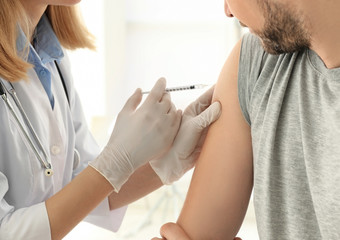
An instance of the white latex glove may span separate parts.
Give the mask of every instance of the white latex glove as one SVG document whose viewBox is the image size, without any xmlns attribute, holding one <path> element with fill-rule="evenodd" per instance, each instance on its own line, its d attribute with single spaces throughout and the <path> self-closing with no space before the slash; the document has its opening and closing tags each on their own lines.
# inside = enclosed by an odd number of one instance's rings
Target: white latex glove
<svg viewBox="0 0 340 240">
<path fill-rule="evenodd" d="M 105 177 L 111 184 L 117 192 L 135 170 L 152 159 L 159 157 L 168 151 L 178 131 L 182 115 L 181 111 L 177 111 L 175 107 L 172 103 L 169 94 L 165 92 L 166 83 L 163 77 L 155 85 L 143 104 L 136 110 L 141 101 L 142 97 L 141 90 L 137 89 L 135 93 L 130 97 L 119 114 L 109 142 L 99 156 L 93 161 L 89 165 L 95 169 Z"/>
<path fill-rule="evenodd" d="M 179 179 L 187 171 L 193 167 L 200 153 L 209 125 L 219 118 L 221 110 L 220 102 L 215 102 L 211 104 L 212 96 L 215 87 L 212 87 L 195 101 L 188 106 L 185 110 L 182 117 L 182 122 L 178 133 L 175 139 L 172 147 L 166 155 L 159 159 L 150 161 L 150 165 L 160 178 L 164 184 L 170 184 Z"/>
</svg>

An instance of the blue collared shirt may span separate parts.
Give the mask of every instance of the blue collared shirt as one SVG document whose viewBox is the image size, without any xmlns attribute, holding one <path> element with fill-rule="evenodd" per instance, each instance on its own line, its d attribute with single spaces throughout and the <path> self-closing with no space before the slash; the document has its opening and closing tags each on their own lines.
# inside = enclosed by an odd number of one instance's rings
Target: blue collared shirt
<svg viewBox="0 0 340 240">
<path fill-rule="evenodd" d="M 27 61 L 33 65 L 34 65 L 34 69 L 46 92 L 50 101 L 52 109 L 54 106 L 54 98 L 51 89 L 51 74 L 46 65 L 47 64 L 56 61 L 60 61 L 64 56 L 62 48 L 52 28 L 46 15 L 43 15 L 38 24 L 36 28 L 35 35 L 33 39 L 33 45 L 29 42 L 29 52 L 28 56 Z M 27 39 L 22 30 L 20 30 L 19 36 L 17 40 L 17 48 L 18 52 L 22 52 L 24 48 L 27 43 Z"/>
</svg>

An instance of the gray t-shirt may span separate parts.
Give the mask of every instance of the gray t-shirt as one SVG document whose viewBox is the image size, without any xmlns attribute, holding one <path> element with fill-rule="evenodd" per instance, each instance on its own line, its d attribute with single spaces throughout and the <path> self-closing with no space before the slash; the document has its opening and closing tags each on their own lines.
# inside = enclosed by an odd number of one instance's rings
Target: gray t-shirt
<svg viewBox="0 0 340 240">
<path fill-rule="evenodd" d="M 340 68 L 328 70 L 322 61 L 316 53 L 309 49 L 299 52 L 275 56 L 264 52 L 260 41 L 255 35 L 247 34 L 243 38 L 240 58 L 238 84 L 240 106 L 244 116 L 251 128 L 254 170 L 254 203 L 257 222 L 260 239 L 281 239 L 340 240 Z"/>
</svg>

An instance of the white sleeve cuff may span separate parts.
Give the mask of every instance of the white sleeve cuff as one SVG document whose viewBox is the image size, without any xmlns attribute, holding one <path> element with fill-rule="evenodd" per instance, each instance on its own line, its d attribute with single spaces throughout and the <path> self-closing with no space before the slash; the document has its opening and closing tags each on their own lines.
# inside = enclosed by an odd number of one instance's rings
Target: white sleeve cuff
<svg viewBox="0 0 340 240">
<path fill-rule="evenodd" d="M 99 205 L 83 220 L 87 222 L 106 229 L 115 232 L 117 232 L 121 225 L 123 219 L 125 215 L 127 208 L 127 206 L 114 210 L 110 211 L 108 198 L 107 198 L 99 204 Z"/>
</svg>

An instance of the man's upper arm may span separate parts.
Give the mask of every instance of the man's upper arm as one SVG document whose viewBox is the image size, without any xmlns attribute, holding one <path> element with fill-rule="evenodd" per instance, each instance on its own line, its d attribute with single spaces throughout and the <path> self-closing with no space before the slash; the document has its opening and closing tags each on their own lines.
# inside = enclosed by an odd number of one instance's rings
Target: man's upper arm
<svg viewBox="0 0 340 240">
<path fill-rule="evenodd" d="M 220 101 L 222 108 L 222 113 L 220 117 L 210 128 L 195 170 L 185 203 L 180 216 L 178 222 L 192 239 L 232 239 L 237 233 L 242 222 L 247 209 L 253 183 L 252 152 L 250 129 L 242 114 L 238 99 L 238 92 L 237 88 L 238 84 L 238 67 L 241 45 L 240 41 L 235 47 L 229 57 L 224 66 L 215 89 L 214 97 L 214 101 Z"/>
</svg>

